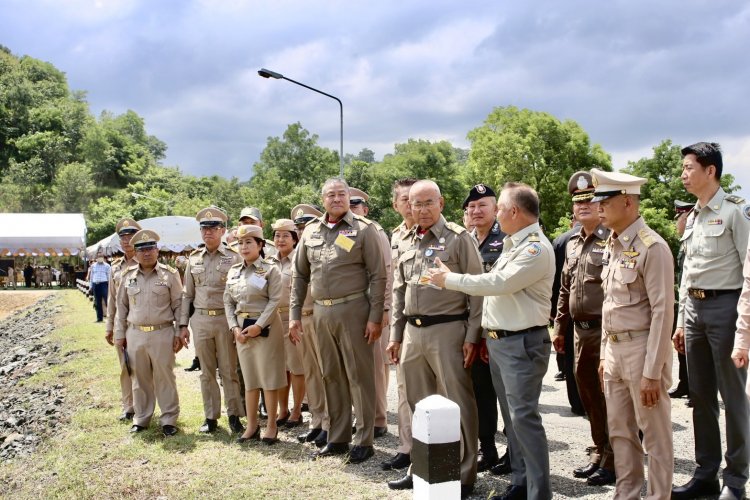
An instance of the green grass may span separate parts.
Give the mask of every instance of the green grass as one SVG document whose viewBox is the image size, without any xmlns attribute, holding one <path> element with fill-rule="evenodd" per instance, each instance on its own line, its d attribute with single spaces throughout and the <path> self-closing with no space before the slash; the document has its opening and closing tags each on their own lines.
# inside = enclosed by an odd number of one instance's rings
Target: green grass
<svg viewBox="0 0 750 500">
<path fill-rule="evenodd" d="M 136 436 L 129 435 L 128 426 L 115 421 L 120 409 L 117 358 L 113 348 L 105 343 L 102 323 L 95 323 L 91 305 L 79 291 L 57 291 L 55 300 L 62 306 L 62 314 L 57 316 L 57 328 L 49 340 L 61 344 L 63 362 L 41 371 L 23 383 L 27 387 L 60 383 L 66 387 L 65 404 L 74 410 L 69 422 L 62 423 L 32 456 L 13 460 L 0 468 L 0 495 L 5 498 L 283 498 L 380 498 L 391 496 L 382 474 L 366 474 L 360 466 L 345 466 L 336 458 L 313 462 L 307 459 L 312 448 L 300 445 L 293 439 L 297 432 L 285 434 L 282 442 L 273 447 L 238 445 L 227 432 L 226 418 L 222 419 L 219 431 L 210 437 L 196 433 L 203 417 L 198 377 L 176 368 L 182 415 L 177 422 L 181 432 L 174 438 L 165 439 L 158 430 L 156 415 L 149 430 Z M 178 354 L 178 362 L 185 366 L 192 356 L 192 352 Z"/>
</svg>

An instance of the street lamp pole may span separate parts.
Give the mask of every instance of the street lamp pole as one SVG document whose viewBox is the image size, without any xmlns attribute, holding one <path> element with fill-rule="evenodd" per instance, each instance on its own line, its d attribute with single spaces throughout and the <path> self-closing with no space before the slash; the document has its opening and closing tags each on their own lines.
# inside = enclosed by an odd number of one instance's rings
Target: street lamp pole
<svg viewBox="0 0 750 500">
<path fill-rule="evenodd" d="M 171 215 L 171 205 L 169 201 L 159 199 L 139 193 L 131 192 L 131 196 L 136 199 L 141 198 L 153 201 L 164 205 L 167 211 L 167 215 Z"/>
<path fill-rule="evenodd" d="M 344 175 L 343 137 L 343 105 L 341 100 L 337 97 L 305 84 L 286 77 L 279 73 L 262 68 L 258 72 L 259 76 L 266 78 L 283 79 L 333 99 L 338 102 L 340 109 L 340 169 L 339 174 L 342 179 Z"/>
</svg>

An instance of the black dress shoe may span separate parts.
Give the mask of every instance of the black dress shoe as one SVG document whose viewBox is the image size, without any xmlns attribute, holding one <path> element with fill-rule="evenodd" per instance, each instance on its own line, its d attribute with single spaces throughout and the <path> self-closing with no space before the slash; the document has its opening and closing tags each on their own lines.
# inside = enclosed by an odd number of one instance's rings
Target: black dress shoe
<svg viewBox="0 0 750 500">
<path fill-rule="evenodd" d="M 309 412 L 309 404 L 307 403 L 302 403 L 300 412 Z"/>
<path fill-rule="evenodd" d="M 506 453 L 499 459 L 497 464 L 489 469 L 490 473 L 497 476 L 510 474 L 512 472 L 509 454 L 506 449 Z"/>
<path fill-rule="evenodd" d="M 323 430 L 318 435 L 313 441 L 315 445 L 319 448 L 323 448 L 327 443 L 328 439 L 328 435 L 327 431 Z"/>
<path fill-rule="evenodd" d="M 281 418 L 278 418 L 276 421 L 277 426 L 284 426 L 287 422 L 288 421 L 291 414 L 291 413 L 288 409 L 285 416 Z"/>
<path fill-rule="evenodd" d="M 315 440 L 322 431 L 322 428 L 312 428 L 308 432 L 298 435 L 297 438 L 300 443 L 311 442 L 315 441 Z"/>
<path fill-rule="evenodd" d="M 213 419 L 205 419 L 203 425 L 199 428 L 199 432 L 202 433 L 212 433 L 216 430 L 217 426 L 217 420 Z"/>
<path fill-rule="evenodd" d="M 468 497 L 473 492 L 474 488 L 474 484 L 467 485 L 461 484 L 461 490 L 460 488 L 461 494 L 461 498 L 463 499 Z"/>
<path fill-rule="evenodd" d="M 348 455 L 346 462 L 349 464 L 356 464 L 361 463 L 365 461 L 374 455 L 374 450 L 373 446 L 368 446 L 354 445 Z"/>
<path fill-rule="evenodd" d="M 270 446 L 275 444 L 279 442 L 278 435 L 278 427 L 275 434 L 273 437 L 263 437 L 261 440 L 264 444 Z"/>
<path fill-rule="evenodd" d="M 287 420 L 287 421 L 284 426 L 287 428 L 294 428 L 299 426 L 303 424 L 303 419 L 301 415 L 300 416 L 297 420 L 290 420 L 292 419 Z"/>
<path fill-rule="evenodd" d="M 615 484 L 616 480 L 616 476 L 614 472 L 600 467 L 600 468 L 587 478 L 587 484 L 590 486 L 601 486 Z"/>
<path fill-rule="evenodd" d="M 491 497 L 491 500 L 525 500 L 527 497 L 527 487 L 524 485 L 515 485 L 511 484 L 502 495 L 499 495 Z"/>
<path fill-rule="evenodd" d="M 381 462 L 381 468 L 384 470 L 397 470 L 406 467 L 411 464 L 410 455 L 411 454 L 397 453 L 394 457 L 388 460 Z"/>
<path fill-rule="evenodd" d="M 129 431 L 131 433 L 139 433 L 146 430 L 146 427 L 135 424 L 133 425 L 132 425 Z"/>
<path fill-rule="evenodd" d="M 389 488 L 395 490 L 400 490 L 413 489 L 413 480 L 411 475 L 409 473 L 403 477 L 399 479 L 387 482 Z"/>
<path fill-rule="evenodd" d="M 349 452 L 349 445 L 346 443 L 327 443 L 323 448 L 313 453 L 312 456 L 313 459 L 339 455 L 343 455 Z"/>
<path fill-rule="evenodd" d="M 168 437 L 173 436 L 177 434 L 178 430 L 175 426 L 167 424 L 167 425 L 162 426 L 162 431 L 164 435 L 164 436 Z"/>
<path fill-rule="evenodd" d="M 388 431 L 386 426 L 382 427 L 375 426 L 374 429 L 374 438 L 379 438 L 383 437 L 387 435 Z"/>
<path fill-rule="evenodd" d="M 482 453 L 479 457 L 477 461 L 477 472 L 483 472 L 488 470 L 499 463 L 499 458 L 496 453 L 488 452 L 490 453 Z"/>
<path fill-rule="evenodd" d="M 745 492 L 744 488 L 737 488 L 724 485 L 719 496 L 718 500 L 741 500 L 745 499 Z"/>
<path fill-rule="evenodd" d="M 694 403 L 693 403 L 692 399 L 688 398 L 686 402 L 685 406 L 689 408 L 693 408 L 694 407 Z"/>
<path fill-rule="evenodd" d="M 689 389 L 687 384 L 681 382 L 672 390 L 668 391 L 669 396 L 674 399 L 681 398 L 689 396 Z"/>
<path fill-rule="evenodd" d="M 118 418 L 119 421 L 123 422 L 127 422 L 132 421 L 133 417 L 134 417 L 134 413 L 130 412 L 123 412 Z"/>
<path fill-rule="evenodd" d="M 710 480 L 703 480 L 692 478 L 689 482 L 682 486 L 673 488 L 671 498 L 677 500 L 684 500 L 696 498 L 704 496 L 715 495 L 720 492 L 720 487 L 718 479 Z"/>
<path fill-rule="evenodd" d="M 559 372 L 555 374 L 554 379 L 556 381 L 564 381 L 565 379 L 565 375 L 563 372 Z"/>
<path fill-rule="evenodd" d="M 240 417 L 236 415 L 230 415 L 228 418 L 230 428 L 233 433 L 239 434 L 244 433 L 245 429 L 241 422 Z"/>
<path fill-rule="evenodd" d="M 573 473 L 574 477 L 579 478 L 587 478 L 596 472 L 599 468 L 598 464 L 590 463 L 586 465 L 586 466 L 574 469 Z"/>
<path fill-rule="evenodd" d="M 198 357 L 195 357 L 192 362 L 191 366 L 187 368 L 184 369 L 184 371 L 189 372 L 197 371 L 201 369 L 200 367 L 200 363 Z"/>
<path fill-rule="evenodd" d="M 237 438 L 236 442 L 240 444 L 253 440 L 259 440 L 260 438 L 260 426 L 259 424 L 256 428 L 255 432 L 250 436 L 246 437 L 241 436 Z"/>
</svg>

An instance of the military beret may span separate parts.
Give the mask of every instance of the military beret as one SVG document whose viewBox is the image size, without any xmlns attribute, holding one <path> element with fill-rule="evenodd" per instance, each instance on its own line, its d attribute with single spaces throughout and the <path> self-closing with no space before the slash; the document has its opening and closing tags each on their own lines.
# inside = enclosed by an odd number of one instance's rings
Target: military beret
<svg viewBox="0 0 750 500">
<path fill-rule="evenodd" d="M 263 231 L 261 227 L 253 225 L 242 225 L 238 227 L 236 236 L 238 240 L 250 237 L 254 238 L 263 239 Z"/>
<path fill-rule="evenodd" d="M 593 184 L 595 187 L 595 196 L 591 202 L 597 202 L 615 196 L 622 194 L 627 194 L 640 195 L 640 186 L 646 183 L 647 179 L 620 172 L 606 172 L 595 168 L 591 170 Z"/>
<path fill-rule="evenodd" d="M 196 220 L 200 223 L 200 226 L 223 226 L 227 220 L 227 215 L 223 211 L 216 207 L 208 207 L 199 211 L 196 216 Z"/>
<path fill-rule="evenodd" d="M 119 235 L 131 233 L 132 234 L 143 228 L 132 218 L 122 218 L 117 222 L 116 227 L 116 233 Z"/>
<path fill-rule="evenodd" d="M 278 219 L 271 226 L 273 231 L 284 231 L 295 232 L 295 227 L 294 222 L 290 219 Z"/>
<path fill-rule="evenodd" d="M 590 173 L 585 171 L 578 171 L 571 176 L 568 185 L 568 191 L 572 196 L 572 202 L 588 201 L 593 199 L 595 189 L 592 181 L 592 177 Z"/>
<path fill-rule="evenodd" d="M 159 235 L 155 231 L 147 229 L 142 229 L 135 233 L 131 241 L 132 244 L 136 250 L 142 250 L 157 247 L 157 242 L 160 240 Z"/>
<path fill-rule="evenodd" d="M 471 201 L 475 201 L 485 197 L 496 197 L 496 193 L 492 189 L 492 188 L 484 184 L 480 183 L 472 187 L 469 194 L 464 201 L 462 207 L 465 210 Z"/>
<path fill-rule="evenodd" d="M 244 207 L 241 212 L 239 218 L 240 222 L 243 218 L 248 217 L 253 219 L 259 222 L 262 222 L 262 217 L 261 213 L 259 209 L 255 207 Z"/>
</svg>

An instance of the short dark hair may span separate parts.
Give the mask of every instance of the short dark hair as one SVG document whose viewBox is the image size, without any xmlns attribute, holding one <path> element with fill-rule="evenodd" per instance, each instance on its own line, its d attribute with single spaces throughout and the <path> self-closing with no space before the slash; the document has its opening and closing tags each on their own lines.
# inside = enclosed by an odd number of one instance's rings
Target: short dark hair
<svg viewBox="0 0 750 500">
<path fill-rule="evenodd" d="M 526 184 L 514 182 L 507 182 L 503 187 L 503 191 L 508 191 L 509 200 L 527 213 L 538 219 L 540 214 L 539 205 L 539 199 L 535 190 Z"/>
<path fill-rule="evenodd" d="M 394 181 L 392 188 L 392 197 L 395 202 L 396 199 L 398 189 L 404 187 L 410 187 L 414 185 L 419 179 L 412 177 L 407 177 L 405 178 L 401 178 Z"/>
<path fill-rule="evenodd" d="M 716 169 L 716 181 L 720 180 L 723 169 L 723 163 L 720 145 L 718 143 L 698 142 L 682 149 L 681 152 L 683 158 L 689 154 L 694 154 L 699 164 L 705 168 L 711 165 L 714 165 Z"/>
</svg>

